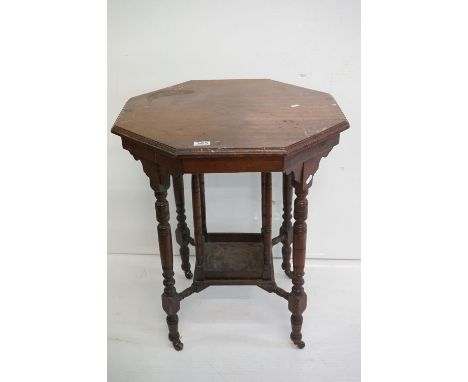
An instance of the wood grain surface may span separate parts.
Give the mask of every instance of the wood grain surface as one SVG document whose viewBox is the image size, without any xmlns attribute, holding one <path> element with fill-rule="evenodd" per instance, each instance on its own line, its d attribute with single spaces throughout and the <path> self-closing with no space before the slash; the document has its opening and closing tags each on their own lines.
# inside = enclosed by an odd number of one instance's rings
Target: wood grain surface
<svg viewBox="0 0 468 382">
<path fill-rule="evenodd" d="M 344 130 L 350 126 L 333 97 L 329 94 L 279 82 L 267 79 L 239 80 L 193 80 L 163 89 L 134 97 L 128 100 L 112 128 L 113 133 L 153 147 L 173 155 L 222 154 L 233 152 L 252 153 L 287 153 L 299 144 L 305 146 L 319 139 Z M 197 146 L 197 142 L 210 142 L 204 146 Z"/>
</svg>

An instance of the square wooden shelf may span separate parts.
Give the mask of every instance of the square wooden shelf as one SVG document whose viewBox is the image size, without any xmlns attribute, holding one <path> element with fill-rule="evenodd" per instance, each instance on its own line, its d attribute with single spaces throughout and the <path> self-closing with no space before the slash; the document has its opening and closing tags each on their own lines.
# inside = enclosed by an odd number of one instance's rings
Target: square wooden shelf
<svg viewBox="0 0 468 382">
<path fill-rule="evenodd" d="M 263 243 L 253 242 L 206 242 L 204 248 L 204 275 L 206 280 L 225 279 L 261 279 L 263 274 L 264 262 Z"/>
</svg>

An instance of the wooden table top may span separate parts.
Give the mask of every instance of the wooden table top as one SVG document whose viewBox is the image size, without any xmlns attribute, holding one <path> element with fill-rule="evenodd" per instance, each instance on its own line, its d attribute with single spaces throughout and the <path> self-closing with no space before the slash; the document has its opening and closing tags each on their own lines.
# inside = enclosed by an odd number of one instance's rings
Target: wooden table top
<svg viewBox="0 0 468 382">
<path fill-rule="evenodd" d="M 237 153 L 248 154 L 286 154 L 308 148 L 316 142 L 347 129 L 349 124 L 333 97 L 329 94 L 283 83 L 267 79 L 238 80 L 195 80 L 186 82 L 129 99 L 117 119 L 112 129 L 113 133 L 175 156 L 221 155 Z"/>
</svg>

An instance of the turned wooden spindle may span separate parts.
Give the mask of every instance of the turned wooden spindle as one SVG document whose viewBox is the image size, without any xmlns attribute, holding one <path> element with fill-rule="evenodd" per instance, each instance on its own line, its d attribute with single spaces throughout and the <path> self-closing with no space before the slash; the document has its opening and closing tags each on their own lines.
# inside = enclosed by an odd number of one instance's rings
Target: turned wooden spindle
<svg viewBox="0 0 468 382">
<path fill-rule="evenodd" d="M 176 350 L 182 350 L 183 347 L 178 330 L 178 318 L 177 313 L 180 307 L 179 300 L 176 293 L 173 266 L 172 238 L 171 229 L 169 222 L 169 204 L 167 200 L 167 192 L 168 186 L 162 184 L 152 186 L 156 197 L 155 207 L 158 224 L 157 228 L 161 261 L 163 272 L 163 277 L 164 291 L 162 295 L 162 305 L 167 315 L 166 319 L 169 330 L 169 338 Z"/>
<path fill-rule="evenodd" d="M 199 173 L 200 193 L 201 214 L 202 222 L 202 232 L 204 239 L 205 240 L 206 240 L 207 234 L 206 211 L 205 188 L 204 175 L 202 172 L 200 175 Z"/>
<path fill-rule="evenodd" d="M 292 314 L 291 319 L 292 332 L 290 336 L 292 340 L 299 348 L 303 348 L 306 344 L 302 340 L 302 335 L 301 331 L 303 319 L 302 314 L 306 308 L 307 302 L 307 296 L 303 288 L 304 282 L 304 272 L 306 248 L 307 230 L 307 225 L 306 221 L 308 212 L 308 204 L 307 197 L 309 185 L 305 185 L 295 182 L 294 185 L 296 197 L 294 203 L 294 217 L 295 221 L 293 227 L 293 255 L 292 290 L 290 294 L 288 307 Z"/>
<path fill-rule="evenodd" d="M 203 234 L 202 211 L 201 195 L 200 184 L 200 178 L 199 174 L 192 174 L 192 201 L 193 211 L 194 233 L 195 250 L 196 254 L 195 277 L 195 281 L 204 280 L 203 269 Z"/>
<path fill-rule="evenodd" d="M 282 246 L 282 268 L 285 272 L 288 277 L 292 277 L 291 268 L 291 263 L 290 259 L 291 257 L 292 229 L 293 229 L 291 221 L 292 217 L 292 200 L 293 196 L 292 177 L 292 173 L 287 174 L 283 173 L 283 214 L 282 216 L 283 220 L 282 224 L 280 228 L 280 234 Z"/>
<path fill-rule="evenodd" d="M 187 279 L 191 279 L 193 276 L 189 259 L 189 251 L 190 231 L 186 222 L 184 189 L 183 174 L 173 175 L 174 197 L 176 206 L 177 222 L 178 222 L 176 230 L 176 240 L 180 247 L 179 253 L 181 257 L 182 263 L 181 267 L 184 272 Z"/>
<path fill-rule="evenodd" d="M 264 254 L 264 264 L 263 279 L 274 279 L 274 275 L 272 267 L 272 175 L 269 171 L 268 173 L 261 173 L 262 195 L 262 226 L 261 231 L 263 236 Z"/>
</svg>

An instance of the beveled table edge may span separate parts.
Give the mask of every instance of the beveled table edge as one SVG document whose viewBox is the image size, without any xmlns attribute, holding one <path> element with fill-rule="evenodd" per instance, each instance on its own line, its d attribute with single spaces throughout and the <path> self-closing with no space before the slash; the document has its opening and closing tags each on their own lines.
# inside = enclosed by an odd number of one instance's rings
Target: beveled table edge
<svg viewBox="0 0 468 382">
<path fill-rule="evenodd" d="M 328 137 L 342 132 L 350 127 L 348 120 L 344 120 L 319 133 L 288 146 L 284 147 L 252 148 L 216 148 L 178 149 L 160 142 L 150 139 L 129 131 L 116 125 L 112 127 L 111 132 L 116 135 L 144 145 L 151 148 L 161 151 L 175 158 L 213 158 L 239 156 L 262 156 L 269 157 L 278 155 L 283 157 L 295 154 L 301 151 L 311 149 L 316 143 L 324 140 Z"/>
</svg>

